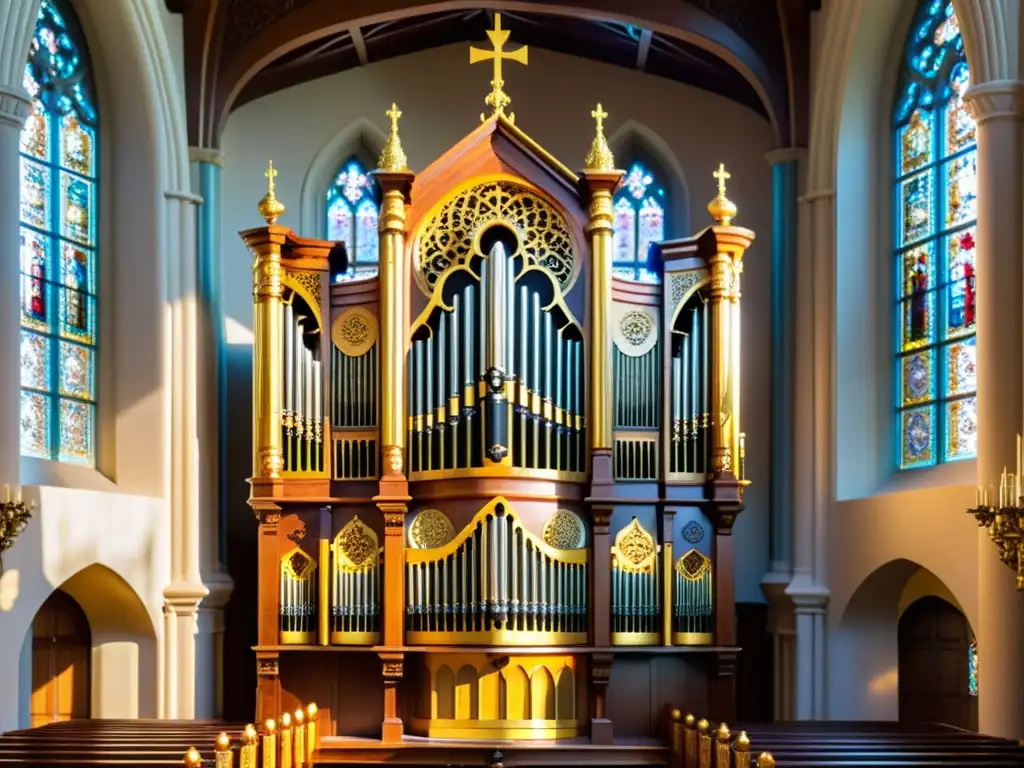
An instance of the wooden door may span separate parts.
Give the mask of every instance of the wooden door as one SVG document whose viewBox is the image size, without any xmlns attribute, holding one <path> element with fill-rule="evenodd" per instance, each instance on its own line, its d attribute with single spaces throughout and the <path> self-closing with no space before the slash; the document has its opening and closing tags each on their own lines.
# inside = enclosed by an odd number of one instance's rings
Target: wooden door
<svg viewBox="0 0 1024 768">
<path fill-rule="evenodd" d="M 966 619 L 961 612 L 944 600 L 936 597 L 925 597 L 913 603 L 903 614 L 898 624 L 898 669 L 899 673 L 898 696 L 900 722 L 915 723 L 942 723 L 973 731 L 977 731 L 977 698 L 970 693 L 969 680 L 972 636 Z"/>
<path fill-rule="evenodd" d="M 87 620 L 79 605 L 70 596 L 58 590 L 54 592 L 40 608 L 33 622 L 31 720 L 32 728 L 49 723 L 89 717 L 91 636 Z"/>
</svg>

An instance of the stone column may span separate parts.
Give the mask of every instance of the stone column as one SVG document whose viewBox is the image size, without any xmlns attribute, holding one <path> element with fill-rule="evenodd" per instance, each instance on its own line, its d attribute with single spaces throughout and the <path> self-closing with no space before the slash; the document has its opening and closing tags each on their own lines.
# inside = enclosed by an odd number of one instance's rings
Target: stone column
<svg viewBox="0 0 1024 768">
<path fill-rule="evenodd" d="M 19 486 L 20 438 L 20 299 L 21 274 L 20 257 L 20 165 L 19 161 L 20 133 L 29 112 L 28 94 L 19 85 L 15 87 L 0 87 L 0 252 L 6 255 L 0 259 L 0 360 L 5 361 L 0 367 L 0 447 L 0 485 Z"/>
<path fill-rule="evenodd" d="M 964 97 L 977 122 L 978 164 L 977 278 L 977 340 L 978 483 L 996 482 L 1004 466 L 1014 466 L 1016 433 L 1024 432 L 1024 293 L 1022 259 L 1024 233 L 1020 225 L 1022 211 L 1021 118 L 1022 82 L 1000 81 L 973 86 Z M 979 611 L 976 635 L 979 651 L 979 729 L 986 734 L 1016 739 L 1024 736 L 1024 596 L 1015 589 L 1015 574 L 998 560 L 998 552 L 984 529 L 978 533 L 979 575 Z"/>
<path fill-rule="evenodd" d="M 167 300 L 169 308 L 170 370 L 168 374 L 171 408 L 170 504 L 171 510 L 171 583 L 164 591 L 165 634 L 164 639 L 164 717 L 190 719 L 196 717 L 196 638 L 200 603 L 209 593 L 201 579 L 201 541 L 208 535 L 203 525 L 203 513 L 215 515 L 216 505 L 210 503 L 202 478 L 201 466 L 207 458 L 200 446 L 202 404 L 204 396 L 202 379 L 200 303 L 197 299 L 196 210 L 203 200 L 186 190 L 168 190 L 164 192 L 167 250 L 171 255 L 167 280 Z M 203 669 L 203 679 L 198 681 L 202 691 L 213 690 L 214 682 Z M 203 693 L 204 708 L 213 697 Z"/>
<path fill-rule="evenodd" d="M 220 258 L 222 156 L 218 151 L 193 147 L 190 151 L 192 183 L 202 199 L 197 211 L 196 246 L 198 298 L 197 329 L 198 425 L 199 450 L 202 454 L 200 485 L 203 514 L 202 534 L 199 542 L 201 579 L 209 594 L 201 606 L 196 641 L 198 687 L 195 716 L 202 718 L 219 718 L 222 714 L 223 700 L 220 682 L 223 678 L 224 607 L 232 594 L 234 584 L 226 570 L 227 494 L 224 488 L 226 451 L 220 437 L 227 434 L 224 385 L 226 381 Z"/>
<path fill-rule="evenodd" d="M 833 498 L 831 433 L 832 429 L 832 355 L 834 332 L 834 189 L 811 190 L 799 198 L 795 299 L 795 363 L 793 386 L 801 395 L 793 405 L 793 426 L 792 579 L 785 592 L 795 606 L 795 689 L 793 699 L 793 718 L 803 720 L 825 718 L 826 607 L 829 595 L 825 562 L 827 555 L 826 522 Z"/>
<path fill-rule="evenodd" d="M 800 148 L 783 148 L 769 152 L 766 158 L 773 170 L 773 222 L 771 286 L 771 444 L 769 481 L 770 485 L 770 568 L 760 585 L 772 609 L 768 628 L 772 635 L 774 687 L 775 692 L 774 717 L 779 720 L 792 719 L 794 605 L 785 592 L 792 576 L 792 532 L 794 464 L 793 425 L 795 358 L 795 320 L 796 268 L 798 244 L 798 193 L 801 186 L 799 171 L 807 151 Z"/>
</svg>

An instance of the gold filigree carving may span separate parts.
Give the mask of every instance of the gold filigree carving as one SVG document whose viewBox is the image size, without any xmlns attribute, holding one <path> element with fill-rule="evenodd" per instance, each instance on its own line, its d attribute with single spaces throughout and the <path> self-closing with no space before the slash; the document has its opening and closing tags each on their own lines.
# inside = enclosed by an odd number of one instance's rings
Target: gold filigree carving
<svg viewBox="0 0 1024 768">
<path fill-rule="evenodd" d="M 282 559 L 282 570 L 293 579 L 297 581 L 306 581 L 316 568 L 316 564 L 311 557 L 299 548 L 295 548 L 287 553 Z"/>
<path fill-rule="evenodd" d="M 674 567 L 676 571 L 685 579 L 689 581 L 700 581 L 711 568 L 711 560 L 707 557 L 695 549 L 691 549 L 678 559 Z"/>
<path fill-rule="evenodd" d="M 340 570 L 353 571 L 363 571 L 377 562 L 379 547 L 376 533 L 359 519 L 358 515 L 354 515 L 352 520 L 342 527 L 334 541 L 336 569 Z"/>
<path fill-rule="evenodd" d="M 426 509 L 417 514 L 409 530 L 409 542 L 411 547 L 417 549 L 436 549 L 449 543 L 455 536 L 455 530 L 449 518 L 441 510 L 431 509 Z"/>
<path fill-rule="evenodd" d="M 279 259 L 279 253 L 258 253 L 253 268 L 254 275 L 253 292 L 254 299 L 258 302 L 273 298 L 280 299 L 283 295 L 284 269 Z"/>
<path fill-rule="evenodd" d="M 658 338 L 658 325 L 656 317 L 644 309 L 629 305 L 615 303 L 613 312 L 619 317 L 614 321 L 613 334 L 615 346 L 624 354 L 631 357 L 640 357 L 647 354 L 656 345 Z"/>
<path fill-rule="evenodd" d="M 388 446 L 383 451 L 384 466 L 386 470 L 385 474 L 389 476 L 401 476 L 403 471 L 403 460 L 402 449 L 397 446 Z"/>
<path fill-rule="evenodd" d="M 362 307 L 350 307 L 339 314 L 332 323 L 331 330 L 332 344 L 348 357 L 360 357 L 370 350 L 378 339 L 379 327 L 377 319 L 372 313 Z"/>
<path fill-rule="evenodd" d="M 469 262 L 474 254 L 474 241 L 483 226 L 499 220 L 518 234 L 519 248 L 512 256 L 525 259 L 527 263 L 542 267 L 554 277 L 562 289 L 566 290 L 573 276 L 574 258 L 573 240 L 566 219 L 543 198 L 523 186 L 507 180 L 498 180 L 478 184 L 457 194 L 442 205 L 425 225 L 418 239 L 418 278 L 425 293 L 430 294 L 439 279 L 450 267 Z"/>
<path fill-rule="evenodd" d="M 257 671 L 258 676 L 265 677 L 276 677 L 279 673 L 279 664 L 277 659 L 261 659 L 256 663 L 258 664 Z"/>
<path fill-rule="evenodd" d="M 382 670 L 384 678 L 401 678 L 403 675 L 403 662 L 399 661 L 384 661 Z"/>
<path fill-rule="evenodd" d="M 542 536 L 544 542 L 555 549 L 579 549 L 585 545 L 585 528 L 579 516 L 569 510 L 558 510 L 548 518 L 544 525 Z"/>
<path fill-rule="evenodd" d="M 659 549 L 650 533 L 645 530 L 635 516 L 630 523 L 626 526 L 616 535 L 612 552 L 614 566 L 626 571 L 645 572 L 653 568 L 656 555 Z"/>
<path fill-rule="evenodd" d="M 689 270 L 691 271 L 669 273 L 669 287 L 670 306 L 674 313 L 688 293 L 699 283 L 708 277 L 706 270 Z"/>
<path fill-rule="evenodd" d="M 316 304 L 317 309 L 320 305 L 321 281 L 320 274 L 316 272 L 300 271 L 293 271 L 288 273 L 292 281 L 303 287 Z"/>
</svg>

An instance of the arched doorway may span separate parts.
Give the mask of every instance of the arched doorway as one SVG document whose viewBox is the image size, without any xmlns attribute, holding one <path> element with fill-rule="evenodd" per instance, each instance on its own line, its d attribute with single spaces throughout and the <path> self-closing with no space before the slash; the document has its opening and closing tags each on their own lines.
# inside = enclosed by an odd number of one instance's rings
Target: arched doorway
<svg viewBox="0 0 1024 768">
<path fill-rule="evenodd" d="M 960 610 L 939 597 L 927 596 L 912 603 L 901 615 L 898 626 L 898 697 L 900 722 L 917 723 L 942 723 L 973 731 L 977 730 L 978 717 L 977 698 L 971 694 L 969 682 L 972 638 L 967 619 Z"/>
<path fill-rule="evenodd" d="M 32 692 L 30 702 L 30 721 L 32 727 L 73 719 L 88 718 L 90 714 L 90 658 L 92 645 L 90 627 L 83 611 L 76 601 L 63 591 L 57 590 L 42 605 L 34 618 L 32 630 Z"/>
</svg>

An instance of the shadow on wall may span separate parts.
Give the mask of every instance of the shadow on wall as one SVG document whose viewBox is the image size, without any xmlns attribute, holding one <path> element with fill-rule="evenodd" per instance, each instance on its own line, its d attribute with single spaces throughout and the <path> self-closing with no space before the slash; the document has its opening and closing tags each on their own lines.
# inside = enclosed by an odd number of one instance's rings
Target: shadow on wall
<svg viewBox="0 0 1024 768">
<path fill-rule="evenodd" d="M 88 712 L 95 718 L 156 717 L 158 655 L 155 630 L 148 612 L 140 597 L 124 579 L 104 565 L 94 564 L 83 569 L 64 582 L 57 591 L 78 605 L 86 620 L 91 637 L 88 680 L 80 681 L 90 691 Z M 19 670 L 19 722 L 24 726 L 30 725 L 31 695 L 41 680 L 33 680 L 33 669 L 36 664 L 32 625 L 25 636 Z M 45 602 L 39 613 L 48 610 Z"/>
<path fill-rule="evenodd" d="M 923 598 L 941 599 L 963 617 L 960 603 L 945 584 L 929 570 L 910 560 L 896 559 L 876 569 L 858 586 L 839 621 L 829 635 L 830 674 L 828 718 L 832 719 L 894 721 L 899 720 L 900 678 L 899 628 L 901 615 Z M 936 656 L 932 662 L 949 666 L 948 674 L 963 672 L 966 681 L 967 653 L 965 649 L 962 656 Z M 947 669 L 932 669 L 935 675 L 947 674 Z M 964 617 L 965 634 L 970 634 L 970 629 Z"/>
</svg>

